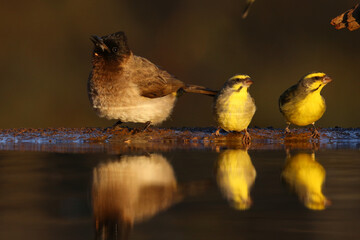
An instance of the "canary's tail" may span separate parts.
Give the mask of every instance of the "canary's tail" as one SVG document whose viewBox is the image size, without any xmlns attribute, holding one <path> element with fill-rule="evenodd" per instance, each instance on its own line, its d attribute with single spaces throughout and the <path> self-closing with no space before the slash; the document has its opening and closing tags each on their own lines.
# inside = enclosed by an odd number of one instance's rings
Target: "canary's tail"
<svg viewBox="0 0 360 240">
<path fill-rule="evenodd" d="M 218 92 L 202 86 L 188 84 L 183 88 L 184 92 L 193 93 L 197 93 L 206 95 L 211 96 L 215 96 Z"/>
</svg>

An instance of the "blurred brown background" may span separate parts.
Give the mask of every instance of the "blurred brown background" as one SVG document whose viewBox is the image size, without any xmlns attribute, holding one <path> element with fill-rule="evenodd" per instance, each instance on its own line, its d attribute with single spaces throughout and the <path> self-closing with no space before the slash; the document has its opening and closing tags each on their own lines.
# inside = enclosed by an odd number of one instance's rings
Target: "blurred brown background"
<svg viewBox="0 0 360 240">
<path fill-rule="evenodd" d="M 255 82 L 250 89 L 258 108 L 251 126 L 265 126 L 284 127 L 284 122 L 277 106 L 278 97 L 284 90 L 295 83 L 306 73 L 312 71 L 325 71 L 335 80 L 323 89 L 322 93 L 329 108 L 317 125 L 323 127 L 359 127 L 359 95 L 360 86 L 359 81 L 360 31 L 335 30 L 330 24 L 331 19 L 356 4 L 356 0 L 329 1 L 325 0 L 312 1 L 256 0 L 246 20 L 240 18 L 246 0 L 201 1 L 185 0 L 129 0 L 125 1 L 103 0 L 28 1 L 20 0 L 0 4 L 1 27 L 0 62 L 1 80 L 0 95 L 1 109 L 0 128 L 25 127 L 66 127 L 109 126 L 114 122 L 98 118 L 90 107 L 86 90 L 87 78 L 91 67 L 90 60 L 92 44 L 88 37 L 93 34 L 104 35 L 121 30 L 126 31 L 130 46 L 135 54 L 145 57 L 157 64 L 187 83 L 200 84 L 219 90 L 224 81 L 236 73 L 248 73 Z M 171 118 L 161 126 L 215 126 L 212 116 L 212 98 L 188 94 L 180 97 Z"/>
</svg>

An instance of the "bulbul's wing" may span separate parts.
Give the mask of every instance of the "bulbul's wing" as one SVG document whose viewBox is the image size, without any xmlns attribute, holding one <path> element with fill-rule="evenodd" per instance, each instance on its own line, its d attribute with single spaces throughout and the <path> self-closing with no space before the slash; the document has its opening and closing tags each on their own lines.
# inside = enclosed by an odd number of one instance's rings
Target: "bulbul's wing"
<svg viewBox="0 0 360 240">
<path fill-rule="evenodd" d="M 145 97 L 152 98 L 156 98 L 165 96 L 169 94 L 177 92 L 181 88 L 185 86 L 183 82 L 177 79 L 166 71 L 162 70 L 154 64 L 142 57 L 134 56 L 134 63 L 132 67 L 131 77 L 132 81 L 136 84 L 140 92 L 140 95 Z"/>
</svg>

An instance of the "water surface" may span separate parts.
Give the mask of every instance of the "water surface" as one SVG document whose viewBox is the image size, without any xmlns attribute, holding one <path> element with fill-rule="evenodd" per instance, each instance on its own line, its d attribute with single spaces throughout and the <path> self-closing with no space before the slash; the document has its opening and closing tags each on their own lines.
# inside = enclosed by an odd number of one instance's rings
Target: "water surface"
<svg viewBox="0 0 360 240">
<path fill-rule="evenodd" d="M 311 239 L 356 239 L 360 237 L 360 151 L 354 146 L 345 148 L 322 148 L 314 150 L 292 149 L 288 151 L 281 149 L 273 150 L 219 149 L 215 151 L 201 149 L 183 150 L 179 149 L 165 152 L 139 151 L 122 154 L 94 153 L 64 153 L 4 151 L 0 152 L 0 239 L 7 239 L 196 239 Z"/>
</svg>

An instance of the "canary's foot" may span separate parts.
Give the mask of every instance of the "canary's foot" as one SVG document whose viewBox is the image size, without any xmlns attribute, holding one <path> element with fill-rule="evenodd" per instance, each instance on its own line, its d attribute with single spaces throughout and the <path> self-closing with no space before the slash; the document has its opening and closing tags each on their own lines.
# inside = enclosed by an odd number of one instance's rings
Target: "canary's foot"
<svg viewBox="0 0 360 240">
<path fill-rule="evenodd" d="M 242 139 L 243 143 L 247 145 L 251 143 L 251 139 L 252 139 L 250 135 L 245 128 L 245 132 L 244 135 Z"/>
<path fill-rule="evenodd" d="M 311 136 L 312 138 L 316 139 L 320 139 L 320 135 L 316 128 L 315 127 L 312 131 Z"/>
<path fill-rule="evenodd" d="M 287 125 L 285 129 L 285 134 L 290 134 L 291 132 L 289 127 L 290 125 L 290 123 L 287 123 Z"/>
<path fill-rule="evenodd" d="M 315 123 L 316 122 L 312 123 L 313 129 L 312 130 L 311 137 L 315 139 L 316 137 L 316 139 L 320 139 L 320 135 L 315 126 Z"/>
<path fill-rule="evenodd" d="M 216 131 L 214 131 L 216 132 L 212 134 L 217 137 L 218 137 L 222 134 L 220 134 L 221 129 L 219 126 Z"/>
</svg>

